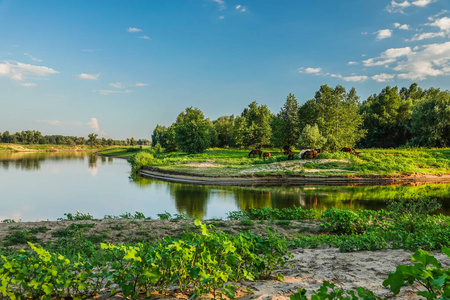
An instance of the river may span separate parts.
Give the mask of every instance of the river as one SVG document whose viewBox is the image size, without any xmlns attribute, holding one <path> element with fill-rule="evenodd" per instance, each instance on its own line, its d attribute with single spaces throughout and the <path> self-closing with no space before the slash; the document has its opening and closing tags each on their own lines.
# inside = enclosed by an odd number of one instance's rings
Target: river
<svg viewBox="0 0 450 300">
<path fill-rule="evenodd" d="M 173 215 L 182 214 L 201 219 L 226 218 L 228 212 L 243 209 L 269 207 L 279 208 L 300 206 L 321 211 L 333 207 L 355 209 L 380 209 L 385 207 L 385 199 L 394 199 L 400 190 L 405 189 L 410 193 L 422 193 L 426 190 L 429 196 L 436 198 L 443 204 L 442 213 L 450 216 L 450 184 L 438 184 L 414 186 L 387 185 L 371 186 L 326 186 L 322 185 L 290 186 L 265 186 L 235 187 L 207 186 L 173 183 L 130 176 L 130 164 L 124 159 L 101 157 L 85 152 L 56 152 L 54 153 L 0 153 L 0 221 L 9 219 L 20 221 L 56 220 L 64 217 L 64 213 L 88 213 L 96 218 L 102 218 L 106 215 L 117 216 L 127 212 L 133 213 L 140 212 L 149 217 L 158 218 L 158 214 L 168 212 Z"/>
</svg>

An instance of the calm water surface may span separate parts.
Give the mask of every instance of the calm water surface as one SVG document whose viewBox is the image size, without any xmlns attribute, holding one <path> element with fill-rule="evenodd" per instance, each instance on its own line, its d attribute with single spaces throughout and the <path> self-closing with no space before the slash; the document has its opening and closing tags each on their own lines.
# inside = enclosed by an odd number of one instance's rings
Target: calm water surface
<svg viewBox="0 0 450 300">
<path fill-rule="evenodd" d="M 184 213 L 191 217 L 204 218 L 226 218 L 228 212 L 242 209 L 268 207 L 280 208 L 298 206 L 315 209 L 321 211 L 333 207 L 356 209 L 379 209 L 385 206 L 384 199 L 394 198 L 399 189 L 405 188 L 413 192 L 422 192 L 427 186 L 321 186 L 235 187 L 203 186 L 173 183 L 142 178 L 130 178 L 130 163 L 122 159 L 100 157 L 87 153 L 0 153 L 0 220 L 9 219 L 26 221 L 51 220 L 64 217 L 64 213 L 74 213 L 78 210 L 83 213 L 88 213 L 99 219 L 107 215 L 118 215 L 128 212 L 141 212 L 153 218 L 157 218 L 157 214 L 167 212 L 174 214 Z M 434 184 L 428 186 L 428 194 L 439 199 L 443 206 L 442 212 L 450 216 L 450 186 L 446 184 Z"/>
</svg>

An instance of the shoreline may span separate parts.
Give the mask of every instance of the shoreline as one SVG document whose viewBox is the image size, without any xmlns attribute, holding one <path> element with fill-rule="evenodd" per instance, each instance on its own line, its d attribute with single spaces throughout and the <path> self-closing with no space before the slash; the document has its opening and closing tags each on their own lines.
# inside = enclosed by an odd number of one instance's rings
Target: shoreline
<svg viewBox="0 0 450 300">
<path fill-rule="evenodd" d="M 222 177 L 202 176 L 202 175 L 165 170 L 160 169 L 156 167 L 143 167 L 137 173 L 141 176 L 147 178 L 160 180 L 177 183 L 182 183 L 204 185 L 298 185 L 307 184 L 330 185 L 344 185 L 348 184 L 363 185 L 373 184 L 378 185 L 403 184 L 415 184 L 442 183 L 450 183 L 450 174 L 439 175 L 425 174 L 401 175 L 365 175 L 320 177 L 318 176 L 291 176 L 287 175 L 271 176 L 260 176 L 252 175 L 244 176 Z"/>
</svg>

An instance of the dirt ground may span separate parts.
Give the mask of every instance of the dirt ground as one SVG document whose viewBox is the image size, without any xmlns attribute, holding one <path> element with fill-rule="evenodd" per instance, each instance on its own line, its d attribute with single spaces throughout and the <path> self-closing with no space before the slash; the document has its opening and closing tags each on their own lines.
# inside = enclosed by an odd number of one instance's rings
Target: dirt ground
<svg viewBox="0 0 450 300">
<path fill-rule="evenodd" d="M 336 284 L 344 289 L 353 290 L 360 286 L 365 287 L 375 292 L 378 296 L 391 297 L 391 292 L 386 288 L 382 287 L 382 283 L 388 276 L 389 272 L 394 272 L 397 265 L 404 264 L 411 264 L 410 256 L 412 252 L 397 250 L 363 251 L 347 253 L 341 253 L 337 248 L 325 248 L 321 249 L 296 249 L 289 251 L 293 254 L 292 265 L 279 270 L 285 277 L 284 283 L 271 278 L 249 282 L 242 282 L 236 299 L 288 299 L 291 294 L 302 288 L 310 292 L 319 288 L 325 280 Z M 8 241 L 12 233 L 19 230 L 34 231 L 41 231 L 35 234 L 39 244 L 47 243 L 57 240 L 56 234 L 82 227 L 85 235 L 100 236 L 102 242 L 118 243 L 161 238 L 168 235 L 172 236 L 181 235 L 183 231 L 197 230 L 192 221 L 181 220 L 177 222 L 166 220 L 104 219 L 92 221 L 53 221 L 10 223 L 0 223 L 0 239 L 3 243 Z M 267 227 L 276 227 L 281 236 L 291 237 L 300 234 L 318 234 L 319 226 L 316 221 L 292 221 L 288 222 L 272 221 L 255 221 L 251 223 L 246 223 L 238 221 L 214 221 L 208 223 L 213 223 L 218 229 L 232 234 L 248 230 L 256 234 L 264 235 Z M 419 299 L 414 292 L 414 287 L 403 288 L 397 299 Z M 187 296 L 178 294 L 173 289 L 169 295 L 151 295 L 151 299 L 187 298 Z M 446 267 L 450 267 L 450 260 L 444 255 L 440 253 L 435 253 L 436 258 Z M 97 299 L 124 299 L 121 295 L 110 296 L 108 291 L 104 291 Z M 27 248 L 26 243 L 10 246 L 15 249 Z M 146 295 L 141 295 L 140 299 L 147 299 Z"/>
</svg>

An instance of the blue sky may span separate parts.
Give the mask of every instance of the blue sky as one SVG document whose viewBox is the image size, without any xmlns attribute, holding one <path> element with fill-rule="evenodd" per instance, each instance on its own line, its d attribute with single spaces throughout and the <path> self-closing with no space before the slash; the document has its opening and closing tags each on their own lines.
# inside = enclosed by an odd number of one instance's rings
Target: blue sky
<svg viewBox="0 0 450 300">
<path fill-rule="evenodd" d="M 229 0 L 138 0 L 134 1 L 100 0 L 94 1 L 0 0 L 0 132 L 7 130 L 11 132 L 34 129 L 43 133 L 84 136 L 93 131 L 106 138 L 123 139 L 127 137 L 149 138 L 156 124 L 170 125 L 181 111 L 190 106 L 199 107 L 211 120 L 223 115 L 239 114 L 252 101 L 267 105 L 272 112 L 278 112 L 290 93 L 294 93 L 301 104 L 310 99 L 323 83 L 332 86 L 340 84 L 348 89 L 355 87 L 362 101 L 388 85 L 407 86 L 416 81 L 422 88 L 437 87 L 450 90 L 450 0 L 344 0 L 301 1 Z"/>
</svg>

